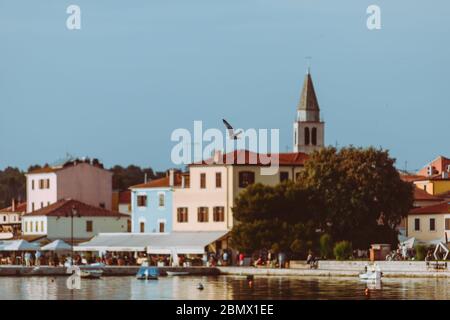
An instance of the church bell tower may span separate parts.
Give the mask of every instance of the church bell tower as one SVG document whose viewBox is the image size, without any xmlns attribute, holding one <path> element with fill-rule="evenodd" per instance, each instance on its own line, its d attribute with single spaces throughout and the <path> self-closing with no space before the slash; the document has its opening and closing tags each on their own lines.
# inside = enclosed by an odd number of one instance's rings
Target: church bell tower
<svg viewBox="0 0 450 320">
<path fill-rule="evenodd" d="M 296 121 L 294 122 L 293 143 L 293 151 L 298 152 L 311 153 L 316 150 L 319 150 L 324 147 L 324 127 L 325 123 L 320 119 L 320 110 L 309 69 L 308 69 L 304 82 L 300 100 L 297 109 Z"/>
</svg>

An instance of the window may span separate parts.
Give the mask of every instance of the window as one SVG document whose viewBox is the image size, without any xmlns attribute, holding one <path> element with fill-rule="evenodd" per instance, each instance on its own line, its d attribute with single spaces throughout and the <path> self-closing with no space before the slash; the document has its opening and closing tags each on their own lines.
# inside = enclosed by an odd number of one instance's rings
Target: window
<svg viewBox="0 0 450 320">
<path fill-rule="evenodd" d="M 310 132 L 308 127 L 307 126 L 304 130 L 305 140 L 305 145 L 309 145 L 310 141 Z"/>
<path fill-rule="evenodd" d="M 205 173 L 201 173 L 200 176 L 200 187 L 201 189 L 205 189 L 206 187 L 206 175 Z"/>
<path fill-rule="evenodd" d="M 446 230 L 450 230 L 450 219 L 448 218 L 446 219 L 445 220 L 445 228 Z"/>
<path fill-rule="evenodd" d="M 87 220 L 86 223 L 86 232 L 93 232 L 93 221 L 89 220 Z"/>
<path fill-rule="evenodd" d="M 35 182 L 33 179 L 31 182 L 31 187 L 33 191 L 35 188 Z"/>
<path fill-rule="evenodd" d="M 144 222 L 140 222 L 140 233 L 144 233 L 145 231 L 145 223 Z"/>
<path fill-rule="evenodd" d="M 188 222 L 188 208 L 184 207 L 179 207 L 181 208 L 177 208 L 177 222 L 181 223 L 185 223 Z"/>
<path fill-rule="evenodd" d="M 39 189 L 49 189 L 50 187 L 50 179 L 39 179 Z"/>
<path fill-rule="evenodd" d="M 208 222 L 208 208 L 206 207 L 199 207 L 198 210 L 198 222 Z"/>
<path fill-rule="evenodd" d="M 146 207 L 147 205 L 147 196 L 145 195 L 138 195 L 137 198 L 137 203 L 138 207 Z"/>
<path fill-rule="evenodd" d="M 300 174 L 302 173 L 298 172 L 297 172 L 295 176 L 296 176 L 296 181 L 299 181 L 300 179 Z"/>
<path fill-rule="evenodd" d="M 245 188 L 249 185 L 253 184 L 255 180 L 255 176 L 253 172 L 241 171 L 243 172 L 239 172 L 239 187 L 241 188 Z"/>
<path fill-rule="evenodd" d="M 190 186 L 190 177 L 191 176 L 188 175 L 184 176 L 184 186 L 185 188 L 189 188 Z"/>
<path fill-rule="evenodd" d="M 50 204 L 49 200 L 47 203 L 47 206 L 51 205 Z"/>
<path fill-rule="evenodd" d="M 38 232 L 38 222 L 37 221 L 34 223 L 35 227 L 35 232 Z"/>
<path fill-rule="evenodd" d="M 425 191 L 427 191 L 427 186 L 425 184 L 423 187 L 424 192 Z"/>
<path fill-rule="evenodd" d="M 44 204 L 45 203 L 41 202 L 41 209 L 44 208 Z"/>
<path fill-rule="evenodd" d="M 6 222 L 6 216 L 3 216 L 3 221 Z"/>
<path fill-rule="evenodd" d="M 158 196 L 158 206 L 160 207 L 164 207 L 165 205 L 165 194 L 163 193 L 159 193 Z"/>
<path fill-rule="evenodd" d="M 213 207 L 213 221 L 216 222 L 221 222 L 225 221 L 224 211 L 224 207 L 223 206 Z"/>
<path fill-rule="evenodd" d="M 42 221 L 40 221 L 40 230 L 42 234 L 44 231 L 44 222 Z"/>
<path fill-rule="evenodd" d="M 416 231 L 420 231 L 420 218 L 416 218 L 414 221 L 414 230 Z"/>
<path fill-rule="evenodd" d="M 311 141 L 312 145 L 315 145 L 313 146 L 317 145 L 317 128 L 313 127 L 315 128 L 312 128 Z"/>
<path fill-rule="evenodd" d="M 429 224 L 430 231 L 435 231 L 436 229 L 435 223 L 435 219 L 434 218 L 430 218 L 430 222 L 429 220 L 430 226 Z"/>
<path fill-rule="evenodd" d="M 26 222 L 24 222 L 23 226 L 24 224 L 24 231 L 25 233 L 28 232 L 28 223 Z"/>
<path fill-rule="evenodd" d="M 160 233 L 164 233 L 165 231 L 165 223 L 163 222 L 159 222 L 159 231 Z"/>
<path fill-rule="evenodd" d="M 99 207 L 105 209 L 105 207 L 106 207 L 104 202 L 100 202 L 102 203 L 99 203 Z"/>
<path fill-rule="evenodd" d="M 289 173 L 285 171 L 281 171 L 283 172 L 280 172 L 280 182 L 283 182 L 288 180 L 289 178 Z"/>
<path fill-rule="evenodd" d="M 216 188 L 221 188 L 222 186 L 222 176 L 221 172 L 217 172 L 216 175 Z"/>
<path fill-rule="evenodd" d="M 127 232 L 131 232 L 132 230 L 132 225 L 131 220 L 127 220 Z"/>
<path fill-rule="evenodd" d="M 32 211 L 35 211 L 35 205 L 36 204 L 32 203 Z"/>
</svg>

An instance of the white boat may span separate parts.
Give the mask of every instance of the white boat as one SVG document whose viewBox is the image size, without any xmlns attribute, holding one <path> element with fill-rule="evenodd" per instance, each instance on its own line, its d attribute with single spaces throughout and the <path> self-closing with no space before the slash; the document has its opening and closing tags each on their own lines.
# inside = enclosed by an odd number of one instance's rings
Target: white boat
<svg viewBox="0 0 450 320">
<path fill-rule="evenodd" d="M 363 280 L 372 281 L 380 281 L 382 276 L 382 273 L 379 267 L 380 266 L 374 265 L 369 271 L 368 267 L 366 272 L 359 275 L 359 278 Z"/>
<path fill-rule="evenodd" d="M 98 279 L 102 276 L 103 272 L 103 270 L 95 269 L 91 269 L 93 270 L 81 270 L 80 273 L 81 278 L 88 279 Z"/>
<path fill-rule="evenodd" d="M 189 272 L 182 272 L 170 271 L 166 271 L 167 275 L 170 276 L 180 276 L 189 275 Z"/>
</svg>

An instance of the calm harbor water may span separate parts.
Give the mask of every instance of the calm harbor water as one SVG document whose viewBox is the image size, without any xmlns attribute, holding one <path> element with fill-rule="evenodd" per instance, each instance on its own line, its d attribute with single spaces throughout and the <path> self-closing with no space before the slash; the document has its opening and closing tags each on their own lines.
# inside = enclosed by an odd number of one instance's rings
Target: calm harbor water
<svg viewBox="0 0 450 320">
<path fill-rule="evenodd" d="M 255 277 L 253 287 L 249 286 L 245 277 L 231 276 L 202 277 L 187 276 L 183 277 L 162 277 L 158 280 L 141 281 L 131 277 L 106 277 L 96 280 L 82 280 L 82 288 L 73 292 L 66 287 L 66 277 L 0 277 L 0 299 L 87 299 L 91 300 L 108 299 L 242 299 L 368 299 L 364 294 L 367 284 L 356 278 L 327 278 L 291 277 L 287 278 L 275 277 Z M 385 278 L 378 289 L 372 286 L 370 299 L 450 299 L 450 280 L 444 279 L 427 279 L 411 278 L 397 279 Z M 196 285 L 200 282 L 205 286 L 203 291 L 197 290 Z"/>
</svg>

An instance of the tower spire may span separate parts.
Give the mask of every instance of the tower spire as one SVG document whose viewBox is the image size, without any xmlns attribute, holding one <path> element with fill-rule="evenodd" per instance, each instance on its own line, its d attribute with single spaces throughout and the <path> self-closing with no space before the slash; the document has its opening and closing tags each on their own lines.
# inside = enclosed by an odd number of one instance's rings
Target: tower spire
<svg viewBox="0 0 450 320">
<path fill-rule="evenodd" d="M 320 110 L 312 79 L 309 66 L 305 77 L 301 94 L 300 100 L 297 106 L 297 118 L 294 124 L 294 152 L 303 152 L 310 153 L 323 147 L 324 145 L 324 122 L 320 120 Z"/>
<path fill-rule="evenodd" d="M 313 83 L 311 75 L 308 68 L 308 71 L 305 77 L 301 95 L 299 103 L 297 107 L 298 110 L 320 111 L 319 105 L 317 99 Z"/>
</svg>

